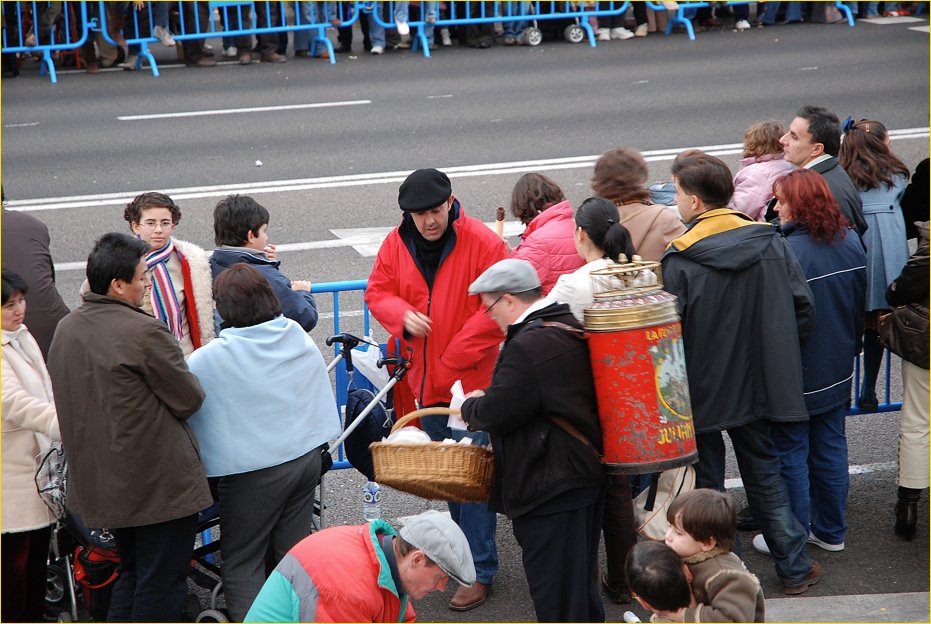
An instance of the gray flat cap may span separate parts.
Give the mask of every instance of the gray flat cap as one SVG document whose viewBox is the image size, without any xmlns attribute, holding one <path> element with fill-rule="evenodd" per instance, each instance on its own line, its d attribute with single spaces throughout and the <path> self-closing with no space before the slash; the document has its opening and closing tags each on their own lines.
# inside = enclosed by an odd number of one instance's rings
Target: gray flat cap
<svg viewBox="0 0 931 624">
<path fill-rule="evenodd" d="M 399 536 L 416 548 L 424 552 L 428 558 L 434 562 L 452 579 L 464 586 L 471 586 L 476 580 L 475 568 L 468 541 L 459 526 L 447 514 L 431 510 L 410 518 L 399 531 Z"/>
<path fill-rule="evenodd" d="M 514 294 L 529 291 L 540 287 L 541 283 L 536 270 L 529 261 L 509 258 L 496 263 L 484 271 L 469 287 L 469 293 L 473 295 L 483 293 L 497 292 Z"/>
</svg>

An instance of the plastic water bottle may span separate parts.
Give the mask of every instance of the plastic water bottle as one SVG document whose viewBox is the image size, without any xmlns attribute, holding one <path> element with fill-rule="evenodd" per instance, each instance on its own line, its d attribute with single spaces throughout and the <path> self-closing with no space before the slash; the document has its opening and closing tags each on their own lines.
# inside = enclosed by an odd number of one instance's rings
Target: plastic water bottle
<svg viewBox="0 0 931 624">
<path fill-rule="evenodd" d="M 362 493 L 362 509 L 364 521 L 368 522 L 380 518 L 380 486 L 375 481 L 368 481 L 363 488 Z"/>
<path fill-rule="evenodd" d="M 629 623 L 641 622 L 641 619 L 634 613 L 630 611 L 625 611 L 623 615 L 623 621 Z"/>
</svg>

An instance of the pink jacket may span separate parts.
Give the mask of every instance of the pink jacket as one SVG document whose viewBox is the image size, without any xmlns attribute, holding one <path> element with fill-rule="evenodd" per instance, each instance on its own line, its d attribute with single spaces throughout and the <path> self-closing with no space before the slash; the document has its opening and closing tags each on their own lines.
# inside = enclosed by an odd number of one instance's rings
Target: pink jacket
<svg viewBox="0 0 931 624">
<path fill-rule="evenodd" d="M 774 182 L 793 169 L 793 165 L 783 159 L 783 154 L 776 154 L 757 157 L 747 157 L 740 161 L 741 168 L 734 177 L 735 192 L 730 206 L 758 221 L 763 221 L 765 205 L 773 198 L 772 189 Z"/>
<path fill-rule="evenodd" d="M 575 248 L 574 237 L 575 223 L 572 209 L 568 200 L 549 207 L 535 217 L 521 235 L 522 243 L 510 253 L 512 258 L 527 260 L 536 268 L 541 282 L 543 296 L 552 289 L 560 275 L 572 272 L 586 264 Z"/>
</svg>

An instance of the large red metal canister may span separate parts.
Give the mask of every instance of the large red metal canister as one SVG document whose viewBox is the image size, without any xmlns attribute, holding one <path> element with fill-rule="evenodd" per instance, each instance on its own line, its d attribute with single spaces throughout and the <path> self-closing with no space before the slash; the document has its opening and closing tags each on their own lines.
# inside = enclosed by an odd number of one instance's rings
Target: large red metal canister
<svg viewBox="0 0 931 624">
<path fill-rule="evenodd" d="M 616 265 L 592 273 L 595 302 L 584 310 L 584 322 L 587 333 L 603 438 L 607 473 L 616 475 L 653 473 L 696 462 L 697 453 L 681 329 L 677 309 L 676 297 L 662 290 L 654 279 L 648 286 L 640 276 L 659 273 L 659 263 L 636 262 Z"/>
</svg>

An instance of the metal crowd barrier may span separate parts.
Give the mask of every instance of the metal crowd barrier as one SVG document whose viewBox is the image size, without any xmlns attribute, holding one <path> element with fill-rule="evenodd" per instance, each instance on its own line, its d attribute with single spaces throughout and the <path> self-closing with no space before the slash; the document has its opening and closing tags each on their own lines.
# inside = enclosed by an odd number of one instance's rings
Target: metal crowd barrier
<svg viewBox="0 0 931 624">
<path fill-rule="evenodd" d="M 87 7 L 85 2 L 58 2 L 33 0 L 21 2 L 0 2 L 0 12 L 2 16 L 2 53 L 41 54 L 40 74 L 43 75 L 47 72 L 52 83 L 57 83 L 57 75 L 52 54 L 76 50 L 84 45 L 89 35 Z M 60 27 L 56 23 L 58 15 L 62 15 Z"/>
<path fill-rule="evenodd" d="M 420 2 L 419 17 L 411 21 L 409 12 L 407 22 L 411 29 L 413 51 L 420 49 L 425 57 L 430 57 L 429 34 L 437 28 L 474 25 L 500 22 L 504 24 L 526 22 L 526 29 L 523 35 L 523 42 L 534 47 L 543 41 L 543 31 L 537 26 L 537 21 L 558 20 L 568 20 L 572 22 L 564 28 L 564 37 L 568 42 L 579 43 L 587 38 L 591 47 L 596 47 L 596 37 L 589 18 L 603 16 L 626 14 L 630 4 L 629 0 L 603 2 L 541 1 L 488 2 L 470 1 L 448 2 L 442 10 L 437 2 Z M 369 19 L 373 20 L 381 27 L 389 29 L 396 28 L 395 16 L 400 8 L 402 16 L 410 3 L 390 1 L 358 3 Z"/>
<path fill-rule="evenodd" d="M 361 14 L 383 28 L 396 29 L 395 12 L 405 6 L 410 18 L 410 2 L 277 2 L 259 1 L 170 2 L 179 15 L 171 36 L 176 42 L 245 36 L 276 36 L 280 33 L 310 31 L 309 54 L 315 56 L 320 46 L 324 47 L 333 65 L 336 61 L 332 43 L 326 35 L 326 28 L 352 26 Z M 40 53 L 53 82 L 57 81 L 51 52 L 80 48 L 90 38 L 98 35 L 113 46 L 117 44 L 110 32 L 115 20 L 122 20 L 122 35 L 135 58 L 135 69 L 141 69 L 143 60 L 147 62 L 153 75 L 159 76 L 158 63 L 148 47 L 156 43 L 153 2 L 146 2 L 141 10 L 136 10 L 134 2 L 32 2 L 2 3 L 4 14 L 3 49 L 11 53 Z M 430 57 L 429 33 L 436 28 L 494 23 L 527 23 L 524 43 L 537 46 L 544 39 L 538 21 L 569 20 L 563 34 L 568 41 L 578 43 L 587 38 L 591 47 L 596 47 L 596 37 L 590 18 L 624 14 L 630 6 L 629 0 L 601 2 L 537 1 L 508 2 L 459 1 L 442 3 L 420 1 L 418 19 L 408 20 L 412 35 L 411 49 Z M 74 6 L 78 17 L 73 17 L 66 10 L 64 26 L 60 30 L 73 35 L 65 37 L 63 42 L 49 43 L 38 40 L 29 45 L 25 33 L 32 16 L 44 14 L 47 6 Z M 436 15 L 428 23 L 426 7 L 433 5 Z M 216 9 L 226 27 L 219 28 L 214 17 Z"/>
<path fill-rule="evenodd" d="M 678 9 L 669 12 L 665 34 L 670 35 L 676 25 L 685 28 L 690 40 L 695 40 L 695 31 L 692 22 L 692 10 L 710 6 L 712 2 L 702 1 L 695 1 L 691 2 L 678 2 Z M 855 22 L 852 12 L 842 0 L 838 0 L 833 3 L 839 11 L 843 14 L 850 27 L 855 27 Z M 662 2 L 648 0 L 646 4 L 650 8 L 657 11 L 667 10 Z M 754 4 L 758 2 L 742 1 L 741 0 L 725 2 L 729 5 Z"/>
</svg>

